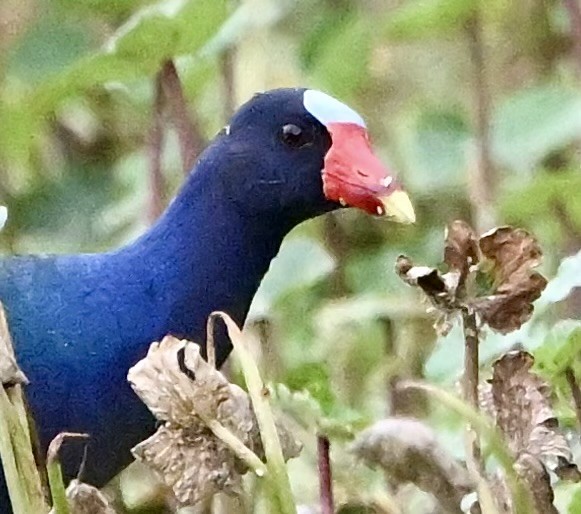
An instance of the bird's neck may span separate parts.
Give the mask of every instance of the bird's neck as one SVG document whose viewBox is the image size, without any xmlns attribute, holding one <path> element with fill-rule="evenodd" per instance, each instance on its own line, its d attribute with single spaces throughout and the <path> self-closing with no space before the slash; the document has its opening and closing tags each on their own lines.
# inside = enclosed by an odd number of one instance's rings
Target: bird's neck
<svg viewBox="0 0 581 514">
<path fill-rule="evenodd" d="M 243 324 L 252 299 L 273 258 L 277 253 L 284 237 L 295 223 L 264 217 L 246 217 L 233 200 L 226 197 L 218 179 L 217 163 L 202 161 L 203 165 L 194 170 L 178 195 L 155 225 L 145 234 L 121 253 L 128 268 L 138 269 L 155 295 L 159 310 L 163 331 L 198 340 L 204 340 L 206 319 L 213 310 L 225 310 L 239 323 Z"/>
</svg>

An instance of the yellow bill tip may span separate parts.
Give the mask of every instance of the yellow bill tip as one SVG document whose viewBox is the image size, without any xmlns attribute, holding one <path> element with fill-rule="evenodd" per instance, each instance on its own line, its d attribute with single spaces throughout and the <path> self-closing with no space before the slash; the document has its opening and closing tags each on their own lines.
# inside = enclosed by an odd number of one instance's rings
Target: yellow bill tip
<svg viewBox="0 0 581 514">
<path fill-rule="evenodd" d="M 397 190 L 387 196 L 380 198 L 384 212 L 383 214 L 396 222 L 407 224 L 415 223 L 416 217 L 414 209 L 408 194 L 401 190 Z"/>
</svg>

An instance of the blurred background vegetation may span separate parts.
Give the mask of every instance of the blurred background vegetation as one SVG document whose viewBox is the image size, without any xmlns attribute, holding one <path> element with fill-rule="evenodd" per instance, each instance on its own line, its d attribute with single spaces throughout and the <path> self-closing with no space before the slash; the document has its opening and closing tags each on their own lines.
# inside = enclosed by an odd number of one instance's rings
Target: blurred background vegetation
<svg viewBox="0 0 581 514">
<path fill-rule="evenodd" d="M 382 476 L 347 463 L 340 439 L 349 426 L 364 425 L 387 414 L 426 416 L 455 454 L 462 455 L 461 422 L 427 403 L 420 395 L 398 392 L 393 386 L 402 378 L 423 377 L 436 384 L 453 385 L 462 370 L 462 346 L 457 329 L 438 342 L 423 304 L 393 273 L 393 265 L 400 252 L 434 265 L 441 260 L 445 224 L 454 219 L 463 218 L 481 230 L 510 222 L 535 233 L 545 251 L 544 274 L 553 277 L 561 259 L 581 249 L 581 20 L 578 0 L 240 0 L 168 0 L 156 3 L 144 0 L 1 0 L 0 5 L 0 203 L 9 209 L 8 223 L 0 238 L 1 251 L 19 253 L 93 252 L 121 245 L 146 228 L 184 180 L 177 132 L 171 122 L 164 125 L 163 177 L 155 175 L 150 158 L 156 73 L 165 59 L 173 58 L 182 81 L 197 146 L 201 146 L 223 127 L 233 109 L 255 92 L 275 87 L 300 85 L 322 89 L 350 104 L 366 118 L 378 153 L 402 179 L 417 208 L 418 224 L 402 228 L 349 210 L 304 224 L 289 236 L 255 300 L 249 325 L 259 342 L 262 367 L 268 379 L 311 394 L 311 406 L 339 436 L 333 450 L 337 504 L 362 502 L 385 484 Z M 303 456 L 290 464 L 293 489 L 302 504 L 315 504 L 318 492 L 313 434 L 305 431 Z M 551 337 L 552 321 L 509 337 L 491 336 L 482 345 L 483 362 L 518 342 L 533 350 Z M 429 499 L 412 488 L 399 491 L 408 513 L 437 512 Z M 127 509 L 134 509 L 147 494 L 145 485 L 132 474 L 122 485 Z M 551 311 L 551 318 L 581 318 L 581 300 L 574 294 Z M 577 261 L 561 278 L 571 289 L 581 277 L 581 267 Z M 565 513 L 575 490 L 566 486 L 556 491 L 559 505 Z M 565 424 L 573 425 L 574 411 L 565 396 L 559 411 Z"/>
</svg>

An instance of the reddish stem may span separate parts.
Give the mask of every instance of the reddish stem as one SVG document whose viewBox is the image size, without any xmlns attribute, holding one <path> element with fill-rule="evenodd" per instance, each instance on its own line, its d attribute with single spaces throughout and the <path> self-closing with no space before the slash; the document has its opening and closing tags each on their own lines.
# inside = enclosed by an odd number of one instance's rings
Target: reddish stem
<svg viewBox="0 0 581 514">
<path fill-rule="evenodd" d="M 563 0 L 564 5 L 568 13 L 570 25 L 570 31 L 573 44 L 574 56 L 581 73 L 581 7 L 578 0 Z"/>
<path fill-rule="evenodd" d="M 233 114 L 235 109 L 235 94 L 234 71 L 234 49 L 226 49 L 223 54 L 220 61 L 221 67 L 221 72 L 223 84 L 224 112 L 224 117 L 227 123 Z"/>
<path fill-rule="evenodd" d="M 156 75 L 155 86 L 155 95 L 153 109 L 152 123 L 148 137 L 149 168 L 150 188 L 150 200 L 148 212 L 148 219 L 151 223 L 160 215 L 164 207 L 164 200 L 165 182 L 162 170 L 163 122 L 164 99 L 163 96 L 163 69 Z"/>
<path fill-rule="evenodd" d="M 334 504 L 332 484 L 332 475 L 330 459 L 330 441 L 325 435 L 317 435 L 317 442 L 318 464 L 320 490 L 321 514 L 334 514 Z"/>
<path fill-rule="evenodd" d="M 170 59 L 164 62 L 160 73 L 164 97 L 167 101 L 167 105 L 171 113 L 171 121 L 175 127 L 178 136 L 184 173 L 188 173 L 191 169 L 194 163 L 196 158 L 201 152 L 205 146 L 206 142 L 199 127 L 198 122 L 190 116 L 182 85 L 179 78 L 175 64 Z"/>
<path fill-rule="evenodd" d="M 576 378 L 574 372 L 571 367 L 567 367 L 565 371 L 565 375 L 566 379 L 571 391 L 574 403 L 577 420 L 580 427 L 581 427 L 581 390 L 578 383 Z"/>
</svg>

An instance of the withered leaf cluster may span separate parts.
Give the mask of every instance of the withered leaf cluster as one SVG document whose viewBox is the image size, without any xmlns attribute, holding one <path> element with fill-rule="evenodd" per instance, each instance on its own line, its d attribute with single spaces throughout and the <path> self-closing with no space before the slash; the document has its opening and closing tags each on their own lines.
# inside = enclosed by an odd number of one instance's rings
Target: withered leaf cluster
<svg viewBox="0 0 581 514">
<path fill-rule="evenodd" d="M 400 255 L 396 264 L 396 272 L 407 284 L 421 288 L 440 315 L 435 327 L 441 335 L 450 330 L 452 317 L 460 311 L 476 312 L 482 322 L 501 333 L 507 333 L 517 329 L 531 317 L 533 310 L 532 302 L 539 298 L 547 283 L 546 279 L 534 270 L 541 262 L 542 252 L 535 238 L 524 230 L 507 226 L 496 228 L 479 237 L 466 222 L 458 220 L 448 226 L 445 237 L 444 264 L 446 271 L 442 273 L 437 267 L 415 266 L 409 258 Z"/>
<path fill-rule="evenodd" d="M 550 404 L 550 387 L 540 377 L 531 371 L 534 361 L 533 356 L 524 351 L 510 351 L 494 362 L 492 378 L 480 388 L 481 407 L 493 418 L 496 425 L 503 434 L 505 440 L 515 459 L 515 470 L 528 486 L 533 495 L 538 513 L 558 513 L 553 504 L 553 492 L 549 474 L 549 470 L 555 473 L 561 478 L 577 481 L 581 480 L 581 473 L 573 461 L 571 451 L 565 437 L 559 429 L 558 422 Z M 500 481 L 496 484 L 499 507 L 506 513 L 512 512 L 508 487 Z"/>
<path fill-rule="evenodd" d="M 351 451 L 370 465 L 378 465 L 386 472 L 392 483 L 397 484 L 413 483 L 422 490 L 432 494 L 446 511 L 452 513 L 462 513 L 460 505 L 463 497 L 475 488 L 466 469 L 453 458 L 438 441 L 434 431 L 418 420 L 406 418 L 387 418 L 376 423 L 359 434 L 351 447 Z"/>
<path fill-rule="evenodd" d="M 153 469 L 166 485 L 170 487 L 181 505 L 192 505 L 218 492 L 235 493 L 240 490 L 241 475 L 247 471 L 246 465 L 208 427 L 208 422 L 216 421 L 229 430 L 262 459 L 264 453 L 256 419 L 247 393 L 237 386 L 228 382 L 226 378 L 203 359 L 198 345 L 167 336 L 159 343 L 152 344 L 146 357 L 129 370 L 128 379 L 134 390 L 161 423 L 156 433 L 133 449 L 134 456 Z M 298 455 L 302 447 L 280 423 L 278 429 L 284 455 L 287 459 Z"/>
</svg>

